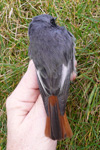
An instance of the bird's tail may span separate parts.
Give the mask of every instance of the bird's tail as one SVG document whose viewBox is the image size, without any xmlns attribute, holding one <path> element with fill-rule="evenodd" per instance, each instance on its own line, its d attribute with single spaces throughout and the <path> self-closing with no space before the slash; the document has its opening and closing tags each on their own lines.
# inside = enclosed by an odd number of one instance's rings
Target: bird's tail
<svg viewBox="0 0 100 150">
<path fill-rule="evenodd" d="M 65 138 L 66 137 L 72 137 L 73 134 L 68 121 L 67 118 L 66 113 L 62 116 L 60 113 L 59 107 L 58 100 L 56 96 L 50 96 L 49 99 L 49 106 L 48 104 L 49 115 L 47 117 L 46 123 L 45 134 L 48 138 L 49 137 L 54 140 L 60 140 Z"/>
</svg>

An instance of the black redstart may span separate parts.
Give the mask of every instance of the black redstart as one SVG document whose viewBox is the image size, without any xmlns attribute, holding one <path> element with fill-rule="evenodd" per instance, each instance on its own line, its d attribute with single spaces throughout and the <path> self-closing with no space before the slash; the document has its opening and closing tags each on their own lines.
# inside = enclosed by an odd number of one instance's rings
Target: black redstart
<svg viewBox="0 0 100 150">
<path fill-rule="evenodd" d="M 72 72 L 76 70 L 74 65 L 75 61 L 75 51 L 74 36 L 68 31 L 63 27 L 58 26 L 55 21 L 56 18 L 53 18 L 52 16 L 45 14 L 41 15 L 40 15 L 33 18 L 32 21 L 29 26 L 29 36 L 30 40 L 29 53 L 30 58 L 32 59 L 35 65 L 37 74 L 39 87 L 43 100 L 47 116 L 46 123 L 45 131 L 45 135 L 49 137 L 54 140 L 60 140 L 65 138 L 66 137 L 72 137 L 72 131 L 68 122 L 65 110 L 68 94 L 68 92 L 70 84 L 70 77 Z"/>
</svg>

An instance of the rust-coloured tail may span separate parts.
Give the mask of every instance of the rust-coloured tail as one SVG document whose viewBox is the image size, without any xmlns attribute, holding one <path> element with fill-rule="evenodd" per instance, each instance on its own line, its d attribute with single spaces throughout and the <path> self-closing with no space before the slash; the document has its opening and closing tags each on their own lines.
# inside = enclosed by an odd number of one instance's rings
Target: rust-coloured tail
<svg viewBox="0 0 100 150">
<path fill-rule="evenodd" d="M 49 104 L 48 108 L 49 112 L 49 116 L 47 116 L 46 124 L 45 133 L 46 136 L 49 137 L 54 140 L 59 140 L 63 139 L 67 137 L 72 137 L 73 134 L 71 129 L 67 118 L 66 113 L 64 113 L 63 117 L 60 113 L 59 107 L 58 100 L 56 96 L 50 96 L 49 99 Z"/>
</svg>

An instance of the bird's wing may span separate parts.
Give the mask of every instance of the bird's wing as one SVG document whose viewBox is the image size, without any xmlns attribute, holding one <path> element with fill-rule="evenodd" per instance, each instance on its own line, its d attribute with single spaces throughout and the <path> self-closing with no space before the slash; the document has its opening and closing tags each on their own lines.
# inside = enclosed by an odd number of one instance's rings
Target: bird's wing
<svg viewBox="0 0 100 150">
<path fill-rule="evenodd" d="M 52 75 L 49 75 L 45 69 L 46 68 L 38 69 L 37 70 L 37 74 L 39 86 L 40 92 L 42 96 L 46 111 L 47 115 L 48 113 L 48 98 L 52 95 L 58 95 L 60 91 L 61 81 L 61 71 L 60 73 L 61 69 L 61 67 L 60 65 L 57 69 L 57 72 L 54 73 L 53 71 Z"/>
<path fill-rule="evenodd" d="M 68 93 L 70 85 L 70 80 L 71 74 L 73 71 L 76 72 L 75 63 L 75 39 L 74 37 L 69 31 L 65 30 L 65 37 L 69 40 L 70 40 L 69 42 L 73 44 L 71 46 L 69 50 L 67 47 L 68 43 L 67 42 L 66 47 L 65 58 L 67 63 L 67 67 L 66 65 L 63 65 L 62 75 L 62 79 L 61 82 L 62 80 L 61 84 L 62 82 L 61 86 L 60 93 L 58 97 L 60 110 L 61 115 L 64 115 L 66 104 L 67 99 L 68 97 Z M 68 34 L 70 37 L 68 38 Z"/>
<path fill-rule="evenodd" d="M 43 101 L 47 115 L 48 115 L 48 96 L 47 91 L 44 86 L 43 79 L 44 78 L 41 78 L 40 74 L 37 70 L 37 74 L 38 80 L 39 88 Z"/>
<path fill-rule="evenodd" d="M 61 82 L 62 80 L 61 85 L 60 92 L 58 96 L 59 106 L 61 115 L 64 115 L 65 111 L 66 104 L 68 96 L 68 93 L 70 85 L 70 79 L 72 67 L 72 63 L 73 62 L 69 61 L 67 66 L 65 66 L 66 68 L 65 70 L 65 67 L 62 71 L 62 75 Z"/>
</svg>

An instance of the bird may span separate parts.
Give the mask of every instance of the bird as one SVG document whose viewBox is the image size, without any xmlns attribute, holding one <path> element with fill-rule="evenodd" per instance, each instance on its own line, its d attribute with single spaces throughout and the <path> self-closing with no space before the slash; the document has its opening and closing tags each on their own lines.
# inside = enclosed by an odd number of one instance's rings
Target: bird
<svg viewBox="0 0 100 150">
<path fill-rule="evenodd" d="M 66 113 L 66 104 L 68 96 L 68 93 L 70 85 L 70 77 L 72 72 L 77 70 L 76 69 L 74 63 L 75 65 L 75 39 L 71 32 L 70 32 L 64 27 L 57 25 L 56 20 L 57 19 L 48 14 L 43 14 L 33 17 L 31 23 L 29 24 L 28 33 L 30 42 L 28 52 L 30 59 L 32 59 L 35 65 L 39 88 L 43 101 L 45 110 L 47 115 L 45 129 L 45 135 L 53 140 L 61 140 L 67 138 L 67 137 L 71 138 L 73 134 L 73 133 L 69 124 Z"/>
</svg>

